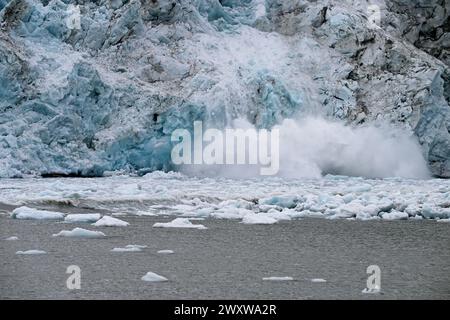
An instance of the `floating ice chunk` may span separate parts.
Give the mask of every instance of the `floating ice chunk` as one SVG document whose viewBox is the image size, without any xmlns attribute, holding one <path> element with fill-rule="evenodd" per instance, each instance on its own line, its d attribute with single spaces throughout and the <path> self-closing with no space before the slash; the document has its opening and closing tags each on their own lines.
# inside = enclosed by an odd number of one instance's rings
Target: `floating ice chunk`
<svg viewBox="0 0 450 320">
<path fill-rule="evenodd" d="M 29 250 L 25 251 L 17 251 L 16 254 L 19 255 L 31 255 L 46 254 L 46 251 L 40 250 Z"/>
<path fill-rule="evenodd" d="M 3 240 L 8 241 L 15 241 L 20 239 L 16 236 L 12 236 L 10 237 L 9 237 Z"/>
<path fill-rule="evenodd" d="M 53 234 L 52 236 L 55 237 L 59 237 L 59 236 L 63 237 L 76 238 L 101 238 L 107 236 L 103 233 L 98 231 L 92 231 L 81 228 L 74 228 L 74 229 L 70 231 L 67 230 L 63 230 L 57 234 Z"/>
<path fill-rule="evenodd" d="M 249 214 L 253 214 L 253 211 L 244 208 L 230 207 L 232 206 L 228 207 L 224 207 L 218 210 L 211 213 L 210 216 L 215 218 L 222 219 L 240 219 L 244 217 L 245 215 Z"/>
<path fill-rule="evenodd" d="M 110 251 L 113 252 L 138 252 L 143 251 L 141 250 L 145 248 L 148 246 L 142 245 L 128 245 L 123 248 L 114 248 Z"/>
<path fill-rule="evenodd" d="M 382 218 L 385 220 L 404 220 L 408 219 L 409 215 L 405 212 L 403 212 L 392 210 L 394 211 L 384 213 L 382 214 Z"/>
<path fill-rule="evenodd" d="M 148 282 L 161 282 L 168 281 L 168 279 L 164 277 L 152 272 L 148 272 L 146 275 L 141 278 L 141 280 Z"/>
<path fill-rule="evenodd" d="M 64 221 L 74 223 L 84 222 L 88 223 L 90 222 L 94 222 L 98 221 L 101 217 L 101 215 L 97 213 L 93 213 L 95 214 L 70 214 L 65 217 Z"/>
<path fill-rule="evenodd" d="M 101 219 L 91 225 L 98 227 L 124 227 L 129 225 L 129 223 L 125 221 L 109 216 L 103 216 Z"/>
<path fill-rule="evenodd" d="M 310 282 L 317 283 L 323 283 L 327 282 L 327 280 L 320 278 L 315 278 L 310 280 L 312 281 Z"/>
<path fill-rule="evenodd" d="M 264 277 L 263 280 L 266 281 L 291 281 L 295 280 L 291 277 L 278 277 L 274 276 L 276 277 Z"/>
<path fill-rule="evenodd" d="M 256 214 L 252 213 L 243 217 L 242 222 L 244 224 L 266 224 L 264 225 L 274 224 L 278 222 L 278 220 L 270 216 L 268 216 L 264 214 Z"/>
<path fill-rule="evenodd" d="M 450 223 L 450 218 L 445 218 L 447 219 L 441 219 L 435 220 L 438 222 L 445 222 Z"/>
<path fill-rule="evenodd" d="M 17 219 L 21 219 L 26 220 L 24 219 L 35 220 L 59 220 L 64 218 L 65 214 L 60 212 L 56 212 L 40 210 L 35 209 L 24 206 L 17 208 L 11 213 L 11 217 Z"/>
<path fill-rule="evenodd" d="M 173 221 L 165 223 L 155 223 L 152 227 L 159 228 L 184 228 L 203 229 L 207 229 L 204 225 L 198 224 L 192 224 L 190 220 L 187 218 L 177 218 L 173 220 Z"/>
<path fill-rule="evenodd" d="M 172 254 L 175 252 L 172 250 L 160 250 L 158 251 L 157 252 L 157 253 L 162 254 Z"/>
<path fill-rule="evenodd" d="M 299 197 L 290 195 L 284 195 L 282 196 L 275 196 L 268 198 L 261 199 L 259 200 L 259 204 L 268 205 L 274 205 L 279 206 L 285 208 L 295 208 L 298 202 L 300 201 Z"/>
<path fill-rule="evenodd" d="M 421 211 L 421 215 L 425 218 L 433 219 L 440 218 L 449 218 L 450 216 L 450 211 L 447 207 L 446 209 L 442 208 L 436 206 L 424 205 Z"/>
</svg>

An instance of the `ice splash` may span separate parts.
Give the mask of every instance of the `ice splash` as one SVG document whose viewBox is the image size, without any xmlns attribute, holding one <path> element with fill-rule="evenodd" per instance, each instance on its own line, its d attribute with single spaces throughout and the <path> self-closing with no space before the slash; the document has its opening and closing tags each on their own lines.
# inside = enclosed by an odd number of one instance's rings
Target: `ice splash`
<svg viewBox="0 0 450 320">
<path fill-rule="evenodd" d="M 325 174 L 329 174 L 375 178 L 395 177 L 424 179 L 431 176 L 418 142 L 414 136 L 406 131 L 386 125 L 379 126 L 369 125 L 354 127 L 348 126 L 341 122 L 327 120 L 320 118 L 309 117 L 298 121 L 287 119 L 280 126 L 280 175 L 284 177 L 319 177 Z"/>
<path fill-rule="evenodd" d="M 279 159 L 279 170 L 277 176 L 285 178 L 319 178 L 327 174 L 373 178 L 384 178 L 393 177 L 425 179 L 430 177 L 430 173 L 418 142 L 414 136 L 405 130 L 394 128 L 386 124 L 382 125 L 369 124 L 360 126 L 349 126 L 340 121 L 309 116 L 299 119 L 286 119 L 280 124 L 274 127 L 279 130 L 279 149 L 270 151 L 280 153 L 270 155 L 270 159 Z M 259 167 L 255 165 L 189 165 L 178 168 L 184 173 L 190 175 L 215 177 L 248 178 L 259 176 Z M 233 122 L 233 127 L 246 130 L 255 128 L 245 120 L 238 119 Z M 251 140 L 247 139 L 246 152 L 247 157 L 254 148 L 249 146 Z"/>
</svg>

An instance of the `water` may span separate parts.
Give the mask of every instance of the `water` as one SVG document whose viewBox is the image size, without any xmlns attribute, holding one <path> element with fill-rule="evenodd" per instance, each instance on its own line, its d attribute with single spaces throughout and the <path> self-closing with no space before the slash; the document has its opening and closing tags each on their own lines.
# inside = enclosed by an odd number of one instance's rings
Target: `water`
<svg viewBox="0 0 450 320">
<path fill-rule="evenodd" d="M 450 181 L 439 179 L 418 180 L 408 179 L 370 179 L 329 176 L 322 179 L 284 179 L 276 178 L 241 180 L 186 177 L 182 174 L 154 172 L 144 177 L 119 176 L 89 179 L 14 179 L 0 181 L 0 299 L 285 299 L 450 299 L 450 223 L 444 221 L 450 217 Z M 98 213 L 116 216 L 130 223 L 127 227 L 95 227 L 88 224 L 13 219 L 8 215 L 15 207 L 25 206 L 69 213 Z M 101 239 L 81 239 L 55 238 L 50 235 L 77 227 L 104 232 L 108 237 Z M 152 228 L 154 223 L 171 221 L 178 217 L 196 218 L 191 223 L 206 225 L 206 230 Z M 381 267 L 381 294 L 363 294 L 368 276 L 365 271 L 370 264 Z M 68 290 L 66 268 L 77 264 L 81 269 L 81 290 Z M 248 215 L 270 217 L 271 225 L 248 225 L 242 223 Z M 133 244 L 149 246 L 141 252 L 116 253 L 109 250 Z M 163 283 L 146 283 L 140 278 L 150 271 L 170 279 Z M 45 250 L 46 255 L 18 255 L 14 253 L 32 249 Z M 293 277 L 294 281 L 262 281 L 267 277 Z M 158 250 L 174 250 L 174 254 L 157 254 Z M 10 236 L 19 236 L 18 241 L 3 241 Z M 325 283 L 310 281 L 318 278 L 327 279 Z"/>
<path fill-rule="evenodd" d="M 52 238 L 51 234 L 77 226 L 92 229 L 84 224 L 69 224 L 54 222 L 21 221 L 0 216 L 0 238 L 19 235 L 19 241 L 0 241 L 0 299 L 244 299 L 398 299 L 450 299 L 450 236 L 448 224 L 431 221 L 357 221 L 313 219 L 285 222 L 269 226 L 240 224 L 235 221 L 211 219 L 200 222 L 209 228 L 204 230 L 161 229 L 152 227 L 153 223 L 172 220 L 164 217 L 125 217 L 131 226 L 123 228 L 102 228 L 109 237 L 98 240 Z M 367 279 L 366 267 L 373 264 L 379 265 L 382 273 L 381 294 L 373 295 L 362 294 Z M 82 269 L 81 290 L 67 290 L 66 285 L 66 267 L 76 264 Z M 114 253 L 109 250 L 129 244 L 148 245 L 144 251 L 135 253 Z M 146 283 L 139 279 L 150 270 L 166 277 L 171 281 L 162 283 Z M 27 256 L 14 255 L 16 251 L 34 248 L 47 251 L 47 255 Z M 289 276 L 296 280 L 282 282 L 262 281 L 262 277 Z M 175 250 L 174 254 L 167 255 L 157 254 L 160 249 Z M 327 283 L 312 283 L 313 278 L 325 278 Z"/>
</svg>

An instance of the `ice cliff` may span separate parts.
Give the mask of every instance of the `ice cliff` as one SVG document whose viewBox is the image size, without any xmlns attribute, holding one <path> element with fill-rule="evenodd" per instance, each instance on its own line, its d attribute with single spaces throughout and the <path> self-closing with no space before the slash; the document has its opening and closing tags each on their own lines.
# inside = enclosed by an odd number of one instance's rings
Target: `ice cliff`
<svg viewBox="0 0 450 320">
<path fill-rule="evenodd" d="M 0 0 L 0 177 L 18 177 L 29 174 L 98 176 L 110 170 L 135 170 L 143 172 L 158 169 L 170 169 L 170 134 L 174 129 L 192 126 L 193 121 L 202 119 L 217 126 L 225 126 L 235 118 L 245 117 L 257 127 L 270 127 L 286 118 L 314 114 L 340 119 L 355 127 L 366 123 L 389 122 L 406 129 L 417 136 L 430 168 L 435 176 L 450 177 L 450 2 L 446 0 L 387 0 L 383 1 L 331 0 L 83 0 Z"/>
</svg>

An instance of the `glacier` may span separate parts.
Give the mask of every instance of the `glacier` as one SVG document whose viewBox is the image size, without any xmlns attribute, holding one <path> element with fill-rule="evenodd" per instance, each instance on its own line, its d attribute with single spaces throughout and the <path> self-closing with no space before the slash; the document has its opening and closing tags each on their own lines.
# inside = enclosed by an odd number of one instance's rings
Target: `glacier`
<svg viewBox="0 0 450 320">
<path fill-rule="evenodd" d="M 176 0 L 96 0 L 0 0 L 0 178 L 36 176 L 103 176 L 112 171 L 135 172 L 142 175 L 155 170 L 172 171 L 170 133 L 177 128 L 191 128 L 194 120 L 201 120 L 213 127 L 222 128 L 242 117 L 257 128 L 270 128 L 288 119 L 302 119 L 311 115 L 338 122 L 349 128 L 395 126 L 416 139 L 428 170 L 436 177 L 450 177 L 450 107 L 449 2 L 444 0 L 423 1 L 383 0 L 372 1 L 356 0 Z M 366 170 L 338 166 L 334 163 L 329 171 L 334 174 L 366 175 Z M 370 4 L 377 4 L 381 11 L 380 26 L 369 23 L 370 14 L 367 9 Z M 379 170 L 375 176 L 406 175 L 412 174 Z M 317 163 L 325 163 L 331 155 L 324 154 Z M 418 177 L 426 177 L 421 163 L 419 173 Z M 329 164 L 319 167 L 326 175 Z M 381 149 L 383 158 L 390 149 Z"/>
</svg>

